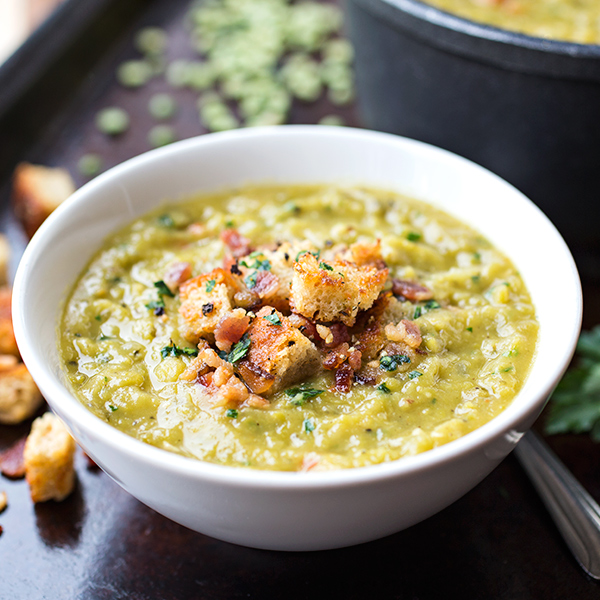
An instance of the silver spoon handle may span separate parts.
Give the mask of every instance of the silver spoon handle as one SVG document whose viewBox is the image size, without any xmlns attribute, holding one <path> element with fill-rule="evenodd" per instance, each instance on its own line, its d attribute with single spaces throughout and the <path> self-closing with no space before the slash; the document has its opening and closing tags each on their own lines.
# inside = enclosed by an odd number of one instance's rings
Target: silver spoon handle
<svg viewBox="0 0 600 600">
<path fill-rule="evenodd" d="M 515 450 L 515 454 L 537 490 L 571 551 L 583 569 L 593 578 L 600 579 L 600 507 L 563 464 L 534 432 L 529 431 L 522 438 Z"/>
</svg>

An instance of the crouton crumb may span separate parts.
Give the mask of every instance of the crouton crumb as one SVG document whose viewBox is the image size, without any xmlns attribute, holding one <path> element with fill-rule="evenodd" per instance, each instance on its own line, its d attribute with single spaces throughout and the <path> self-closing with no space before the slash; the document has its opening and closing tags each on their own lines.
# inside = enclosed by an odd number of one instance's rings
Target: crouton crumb
<svg viewBox="0 0 600 600">
<path fill-rule="evenodd" d="M 26 479 L 29 485 L 32 500 L 36 503 L 51 500 L 62 501 L 73 491 L 75 480 L 74 461 L 75 443 L 59 418 L 52 413 L 48 412 L 34 421 L 25 445 L 24 454 Z"/>
</svg>

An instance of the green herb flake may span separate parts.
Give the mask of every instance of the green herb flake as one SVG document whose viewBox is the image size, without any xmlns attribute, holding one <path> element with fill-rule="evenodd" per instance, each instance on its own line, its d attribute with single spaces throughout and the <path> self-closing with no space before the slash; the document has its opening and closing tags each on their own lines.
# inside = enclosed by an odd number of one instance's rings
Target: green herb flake
<svg viewBox="0 0 600 600">
<path fill-rule="evenodd" d="M 471 332 L 473 332 L 473 327 L 466 327 L 466 331 Z"/>
<path fill-rule="evenodd" d="M 505 373 L 510 371 L 514 368 L 511 366 L 501 369 L 501 372 Z"/>
<path fill-rule="evenodd" d="M 310 419 L 305 419 L 303 423 L 304 431 L 308 433 L 310 433 L 314 431 L 315 430 L 315 426 L 312 420 Z"/>
<path fill-rule="evenodd" d="M 163 347 L 161 350 L 161 357 L 164 359 L 171 356 L 171 357 L 186 356 L 194 357 L 198 355 L 198 348 L 183 347 L 179 347 L 174 344 L 172 340 L 171 340 L 168 346 Z"/>
<path fill-rule="evenodd" d="M 441 305 L 435 300 L 430 300 L 425 303 L 424 308 L 428 311 L 441 308 Z"/>
<path fill-rule="evenodd" d="M 406 237 L 407 240 L 411 242 L 416 242 L 421 240 L 422 236 L 422 234 L 415 232 L 409 232 Z"/>
<path fill-rule="evenodd" d="M 102 316 L 100 315 L 95 315 L 95 320 L 100 321 L 102 320 Z"/>
<path fill-rule="evenodd" d="M 285 203 L 283 207 L 286 212 L 290 212 L 295 214 L 299 214 L 301 212 L 301 208 L 293 201 L 288 201 L 290 202 Z"/>
<path fill-rule="evenodd" d="M 273 312 L 272 314 L 264 316 L 263 318 L 273 325 L 279 326 L 283 325 L 277 313 Z"/>
<path fill-rule="evenodd" d="M 231 220 L 227 220 L 225 223 L 225 227 L 229 229 L 234 227 L 234 222 Z"/>
<path fill-rule="evenodd" d="M 235 344 L 232 348 L 227 357 L 228 362 L 234 364 L 236 363 L 246 356 L 250 348 L 251 340 L 248 334 L 244 334 L 240 341 Z"/>
<path fill-rule="evenodd" d="M 324 262 L 320 262 L 319 264 L 319 268 L 323 270 L 332 271 L 333 271 L 333 267 L 332 267 L 328 264 Z"/>
<path fill-rule="evenodd" d="M 472 282 L 476 284 L 478 284 L 480 282 L 481 278 L 481 276 L 479 275 L 475 275 L 471 277 Z"/>
<path fill-rule="evenodd" d="M 312 254 L 318 261 L 320 257 L 320 249 L 315 252 L 311 252 L 307 250 L 301 250 L 296 256 L 295 261 L 298 262 L 301 256 L 305 254 Z"/>
<path fill-rule="evenodd" d="M 478 252 L 474 252 L 473 255 L 474 260 L 478 263 L 481 262 L 481 254 Z"/>
<path fill-rule="evenodd" d="M 302 386 L 300 387 L 290 388 L 284 391 L 285 395 L 290 398 L 291 403 L 297 406 L 302 406 L 306 401 L 323 393 L 323 390 L 319 390 L 306 386 Z"/>
<path fill-rule="evenodd" d="M 206 282 L 205 290 L 208 293 L 212 292 L 215 287 L 216 283 L 216 281 L 215 279 L 211 279 Z"/>
<path fill-rule="evenodd" d="M 393 371 L 397 369 L 401 364 L 406 364 L 411 362 L 409 356 L 402 354 L 398 354 L 394 355 L 386 355 L 380 357 L 380 368 L 386 371 Z"/>
<path fill-rule="evenodd" d="M 112 404 L 108 404 L 108 407 L 111 412 L 116 412 L 114 411 L 118 410 L 118 407 Z"/>
<path fill-rule="evenodd" d="M 257 283 L 258 275 L 258 271 L 253 271 L 253 272 L 248 275 L 248 276 L 244 278 L 244 282 L 249 289 L 251 289 L 255 287 Z"/>
<path fill-rule="evenodd" d="M 146 302 L 145 307 L 151 310 L 158 311 L 164 310 L 166 306 L 164 302 L 161 297 L 161 299 L 147 303 Z"/>
<path fill-rule="evenodd" d="M 413 319 L 417 319 L 421 317 L 423 313 L 422 308 L 421 306 L 416 306 L 414 311 L 413 318 Z"/>
<path fill-rule="evenodd" d="M 415 370 L 410 372 L 409 371 L 408 375 L 411 380 L 422 376 L 424 374 L 419 371 Z"/>
<path fill-rule="evenodd" d="M 237 418 L 239 413 L 238 412 L 236 409 L 228 409 L 226 412 L 226 416 L 230 418 L 235 419 Z"/>
<path fill-rule="evenodd" d="M 391 392 L 390 388 L 384 383 L 382 383 L 378 385 L 376 389 L 386 394 L 390 394 Z"/>
<path fill-rule="evenodd" d="M 160 226 L 169 229 L 171 229 L 175 227 L 175 222 L 173 218 L 170 214 L 166 213 L 167 214 L 160 215 L 157 220 Z"/>
<path fill-rule="evenodd" d="M 158 291 L 159 296 L 175 297 L 174 293 L 170 290 L 163 280 L 160 280 L 156 282 L 155 281 L 154 286 Z"/>
</svg>

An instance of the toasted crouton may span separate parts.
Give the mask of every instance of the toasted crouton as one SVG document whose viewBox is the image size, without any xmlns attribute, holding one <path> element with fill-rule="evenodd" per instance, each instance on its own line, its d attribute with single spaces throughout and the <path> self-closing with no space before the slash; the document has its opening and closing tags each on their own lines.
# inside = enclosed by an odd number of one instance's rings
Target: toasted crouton
<svg viewBox="0 0 600 600">
<path fill-rule="evenodd" d="M 353 262 L 359 267 L 367 265 L 377 266 L 379 268 L 384 268 L 385 266 L 381 252 L 381 241 L 379 240 L 373 243 L 359 242 L 351 245 L 349 249 L 342 253 L 341 258 Z"/>
<path fill-rule="evenodd" d="M 7 355 L 20 356 L 13 329 L 11 303 L 12 301 L 12 292 L 10 288 L 3 286 L 0 290 L 0 355 Z"/>
<path fill-rule="evenodd" d="M 51 499 L 61 501 L 71 493 L 74 487 L 75 476 L 74 465 L 75 443 L 60 419 L 53 414 L 48 412 L 34 421 L 25 445 L 24 453 L 26 477 L 33 502 L 43 502 Z"/>
<path fill-rule="evenodd" d="M 181 304 L 179 311 L 181 318 L 181 329 L 183 338 L 196 345 L 201 338 L 213 339 L 214 331 L 219 322 L 232 308 L 232 299 L 236 290 L 233 278 L 230 273 L 223 269 L 217 268 L 212 271 L 189 280 L 180 286 L 180 294 Z"/>
<path fill-rule="evenodd" d="M 255 393 L 269 396 L 301 380 L 307 379 L 320 368 L 320 354 L 315 345 L 291 324 L 290 320 L 272 307 L 263 307 L 257 314 L 248 331 L 250 343 L 248 353 L 237 365 L 239 373 L 248 387 Z"/>
<path fill-rule="evenodd" d="M 27 235 L 31 237 L 47 217 L 65 200 L 75 191 L 75 185 L 69 173 L 64 169 L 34 165 L 27 163 L 21 163 L 16 168 L 13 181 L 13 200 L 15 213 L 23 225 Z"/>
<path fill-rule="evenodd" d="M 313 255 L 308 253 L 301 256 L 295 265 L 291 289 L 291 302 L 295 311 L 310 319 L 325 322 L 341 322 L 350 327 L 355 323 L 357 312 L 371 307 L 383 288 L 388 274 L 388 268 L 381 269 L 368 265 L 360 267 L 353 263 L 337 259 L 330 264 L 318 261 Z"/>
<path fill-rule="evenodd" d="M 6 236 L 0 234 L 0 285 L 6 285 L 8 278 L 8 268 L 10 257 L 10 246 Z"/>
<path fill-rule="evenodd" d="M 17 424 L 31 417 L 41 405 L 42 399 L 41 394 L 24 364 L 18 363 L 16 357 L 9 355 L 0 356 L 0 423 L 7 424 Z"/>
</svg>

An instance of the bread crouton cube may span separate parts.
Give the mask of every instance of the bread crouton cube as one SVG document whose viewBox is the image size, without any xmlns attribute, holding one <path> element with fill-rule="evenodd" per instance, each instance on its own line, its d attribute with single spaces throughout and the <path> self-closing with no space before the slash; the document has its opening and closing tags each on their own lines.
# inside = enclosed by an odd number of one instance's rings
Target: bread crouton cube
<svg viewBox="0 0 600 600">
<path fill-rule="evenodd" d="M 250 342 L 247 354 L 237 365 L 238 372 L 253 393 L 269 396 L 293 384 L 311 377 L 320 367 L 320 354 L 315 345 L 291 324 L 290 320 L 272 307 L 265 306 L 258 312 L 247 333 Z"/>
<path fill-rule="evenodd" d="M 341 259 L 353 262 L 359 267 L 367 265 L 371 265 L 380 268 L 384 268 L 385 266 L 381 252 L 381 241 L 379 240 L 373 243 L 363 242 L 358 242 L 352 245 L 344 252 L 340 256 Z"/>
<path fill-rule="evenodd" d="M 16 357 L 9 355 L 2 355 L 0 359 L 0 424 L 17 424 L 33 416 L 42 402 L 42 396 L 26 367 L 23 363 L 17 363 Z"/>
<path fill-rule="evenodd" d="M 12 304 L 12 290 L 8 287 L 2 287 L 0 290 L 0 355 L 12 355 L 18 357 L 20 356 L 13 330 L 11 302 Z"/>
<path fill-rule="evenodd" d="M 46 218 L 65 200 L 75 192 L 75 185 L 69 173 L 64 169 L 21 163 L 15 170 L 13 181 L 13 199 L 15 214 L 22 224 L 28 236 L 32 237 L 35 232 Z"/>
<path fill-rule="evenodd" d="M 10 246 L 8 240 L 5 235 L 0 234 L 0 285 L 6 285 L 8 278 L 8 268 L 10 257 Z"/>
<path fill-rule="evenodd" d="M 74 460 L 76 445 L 66 428 L 57 416 L 48 412 L 34 421 L 25 445 L 24 455 L 26 478 L 30 488 L 30 492 L 33 502 L 43 502 L 51 499 L 60 501 L 67 497 L 73 490 L 75 481 Z"/>
<path fill-rule="evenodd" d="M 310 319 L 325 322 L 341 322 L 348 326 L 355 324 L 357 312 L 370 308 L 384 287 L 388 274 L 388 269 L 379 269 L 370 265 L 359 267 L 353 263 L 337 259 L 330 264 L 320 261 L 311 254 L 303 254 L 296 263 L 291 289 L 291 302 L 295 311 Z"/>
<path fill-rule="evenodd" d="M 232 300 L 236 289 L 232 275 L 223 269 L 217 268 L 212 271 L 189 280 L 182 284 L 179 289 L 181 304 L 179 310 L 181 318 L 181 331 L 184 338 L 191 343 L 196 344 L 202 338 L 213 340 L 215 328 L 219 322 L 232 308 Z"/>
</svg>

